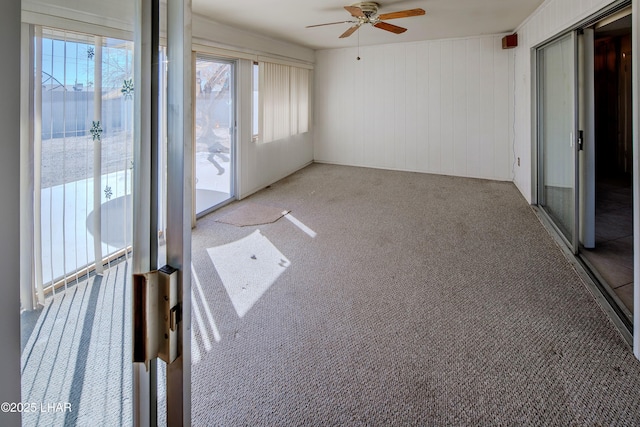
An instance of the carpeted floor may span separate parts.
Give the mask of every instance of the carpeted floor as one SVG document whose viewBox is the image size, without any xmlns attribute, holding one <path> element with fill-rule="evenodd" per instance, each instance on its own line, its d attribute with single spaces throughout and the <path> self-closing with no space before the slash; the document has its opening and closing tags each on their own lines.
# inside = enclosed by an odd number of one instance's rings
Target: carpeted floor
<svg viewBox="0 0 640 427">
<path fill-rule="evenodd" d="M 640 423 L 640 365 L 512 183 L 314 164 L 246 200 L 284 207 L 292 212 L 271 224 L 243 228 L 215 221 L 244 202 L 234 203 L 200 220 L 193 234 L 194 263 L 192 401 L 193 424 L 198 426 L 369 425 L 636 425 Z M 280 269 L 257 275 L 260 292 L 239 312 L 214 266 L 224 262 L 228 271 L 281 253 Z M 262 245 L 257 256 L 246 243 L 233 257 L 218 257 L 222 250 L 207 250 L 235 242 L 250 242 L 255 238 Z M 246 282 L 239 291 L 252 292 L 255 284 Z"/>
<path fill-rule="evenodd" d="M 131 271 L 129 262 L 122 262 L 105 271 L 104 276 L 94 276 L 65 290 L 60 289 L 54 298 L 48 298 L 45 307 L 35 311 L 22 312 L 22 402 L 36 405 L 36 410 L 25 410 L 22 414 L 22 426 L 132 426 L 132 372 L 130 296 L 130 279 Z M 55 410 L 57 404 L 70 405 L 70 410 Z"/>
</svg>

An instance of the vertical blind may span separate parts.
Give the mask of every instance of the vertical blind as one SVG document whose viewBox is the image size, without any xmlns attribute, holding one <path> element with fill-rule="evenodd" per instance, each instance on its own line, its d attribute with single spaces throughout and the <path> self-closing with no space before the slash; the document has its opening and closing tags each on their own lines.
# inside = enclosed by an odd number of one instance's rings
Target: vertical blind
<svg viewBox="0 0 640 427">
<path fill-rule="evenodd" d="M 259 91 L 260 117 L 259 121 L 260 125 L 259 133 L 261 142 L 270 142 L 308 131 L 309 121 L 309 70 L 292 66 L 263 62 L 259 63 Z"/>
<path fill-rule="evenodd" d="M 309 70 L 295 67 L 290 67 L 291 91 L 291 106 L 292 104 L 290 126 L 292 136 L 299 133 L 304 133 L 308 131 L 309 119 Z"/>
</svg>

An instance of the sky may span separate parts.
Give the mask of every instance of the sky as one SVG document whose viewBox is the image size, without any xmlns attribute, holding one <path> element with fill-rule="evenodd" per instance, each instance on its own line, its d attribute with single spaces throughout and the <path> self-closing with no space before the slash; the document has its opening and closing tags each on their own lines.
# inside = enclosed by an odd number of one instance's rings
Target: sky
<svg viewBox="0 0 640 427">
<path fill-rule="evenodd" d="M 69 33 L 63 33 L 61 38 L 60 34 L 50 35 L 44 34 L 42 41 L 42 58 L 43 84 L 55 83 L 47 81 L 48 76 L 52 76 L 60 83 L 68 87 L 81 84 L 85 88 L 93 86 L 95 66 L 95 45 L 91 37 L 72 34 L 65 42 L 64 38 Z M 108 90 L 122 86 L 125 79 L 132 78 L 133 64 L 133 54 L 132 43 L 119 40 L 105 38 L 102 50 L 103 58 L 103 89 Z"/>
</svg>

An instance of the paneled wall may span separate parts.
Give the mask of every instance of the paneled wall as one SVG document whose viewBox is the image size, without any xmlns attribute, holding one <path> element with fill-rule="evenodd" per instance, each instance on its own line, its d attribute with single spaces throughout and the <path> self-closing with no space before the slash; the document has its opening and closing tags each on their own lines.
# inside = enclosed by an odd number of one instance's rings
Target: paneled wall
<svg viewBox="0 0 640 427">
<path fill-rule="evenodd" d="M 360 62 L 356 48 L 316 51 L 315 93 L 314 160 L 321 162 L 503 180 L 511 180 L 513 165 L 512 147 L 513 77 L 513 51 L 501 49 L 501 36 L 482 36 L 470 38 L 393 44 L 360 48 Z"/>
<path fill-rule="evenodd" d="M 514 182 L 529 202 L 534 201 L 533 192 L 535 142 L 533 140 L 533 127 L 532 81 L 534 77 L 532 71 L 532 48 L 559 33 L 611 3 L 611 0 L 549 0 L 544 3 L 516 30 L 519 38 L 519 45 L 515 50 L 515 118 L 514 125 L 515 131 L 514 156 L 520 159 L 520 166 L 514 167 Z"/>
</svg>

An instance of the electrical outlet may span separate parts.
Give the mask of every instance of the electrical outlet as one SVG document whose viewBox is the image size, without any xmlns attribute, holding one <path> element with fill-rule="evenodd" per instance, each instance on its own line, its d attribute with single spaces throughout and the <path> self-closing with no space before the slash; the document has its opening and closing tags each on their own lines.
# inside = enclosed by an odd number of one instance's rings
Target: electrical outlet
<svg viewBox="0 0 640 427">
<path fill-rule="evenodd" d="M 520 157 L 517 157 L 517 165 L 520 166 Z"/>
</svg>

